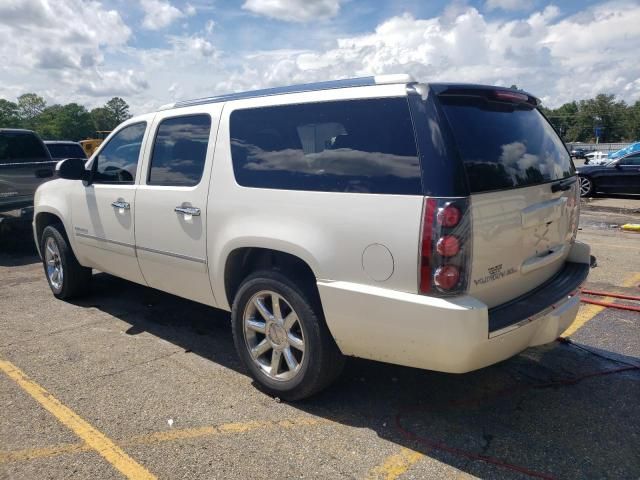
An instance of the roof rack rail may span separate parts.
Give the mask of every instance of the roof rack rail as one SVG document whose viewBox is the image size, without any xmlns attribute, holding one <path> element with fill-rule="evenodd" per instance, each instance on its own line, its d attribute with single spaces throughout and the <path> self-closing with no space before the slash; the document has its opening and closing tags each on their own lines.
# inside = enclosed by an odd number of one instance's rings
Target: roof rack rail
<svg viewBox="0 0 640 480">
<path fill-rule="evenodd" d="M 379 85 L 383 84 L 410 83 L 415 81 L 410 75 L 404 74 L 392 74 L 388 75 L 383 75 L 353 78 L 349 79 L 335 80 L 279 87 L 227 94 L 222 95 L 189 100 L 180 101 L 161 106 L 158 110 L 164 110 L 205 104 L 260 97 L 292 93 L 297 93 L 330 89 Z"/>
</svg>

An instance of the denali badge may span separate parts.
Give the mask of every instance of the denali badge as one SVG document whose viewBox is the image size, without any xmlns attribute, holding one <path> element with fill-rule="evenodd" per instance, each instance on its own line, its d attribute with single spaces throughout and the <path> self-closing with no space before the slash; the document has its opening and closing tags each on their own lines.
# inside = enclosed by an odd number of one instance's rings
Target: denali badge
<svg viewBox="0 0 640 480">
<path fill-rule="evenodd" d="M 488 275 L 479 279 L 475 279 L 474 282 L 475 285 L 484 284 L 500 279 L 517 272 L 517 268 L 513 267 L 508 268 L 507 270 L 503 270 L 503 266 L 504 265 L 501 264 L 488 268 Z"/>
</svg>

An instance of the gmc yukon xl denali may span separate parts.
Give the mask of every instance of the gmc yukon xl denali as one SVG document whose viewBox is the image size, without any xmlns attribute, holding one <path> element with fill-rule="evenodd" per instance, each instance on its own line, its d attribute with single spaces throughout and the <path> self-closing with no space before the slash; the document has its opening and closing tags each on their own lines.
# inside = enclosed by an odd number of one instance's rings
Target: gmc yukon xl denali
<svg viewBox="0 0 640 480">
<path fill-rule="evenodd" d="M 128 120 L 113 131 L 88 162 L 75 158 L 59 163 L 59 179 L 44 184 L 37 191 L 33 229 L 53 295 L 64 300 L 86 292 L 94 269 L 231 312 L 233 336 L 239 357 L 262 390 L 289 400 L 304 398 L 327 386 L 340 372 L 345 355 L 446 372 L 463 373 L 504 360 L 531 346 L 551 342 L 571 324 L 579 308 L 578 289 L 589 271 L 589 246 L 576 241 L 579 193 L 575 170 L 566 147 L 538 108 L 538 100 L 528 93 L 492 86 L 418 83 L 405 74 L 326 82 L 220 96 L 176 103 Z"/>
</svg>

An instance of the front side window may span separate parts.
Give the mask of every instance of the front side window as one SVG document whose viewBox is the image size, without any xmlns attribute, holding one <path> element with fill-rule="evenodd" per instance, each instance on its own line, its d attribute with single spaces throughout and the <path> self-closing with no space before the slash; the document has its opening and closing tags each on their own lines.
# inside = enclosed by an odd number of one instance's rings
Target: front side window
<svg viewBox="0 0 640 480">
<path fill-rule="evenodd" d="M 133 184 L 135 181 L 137 165 L 139 159 L 141 146 L 146 128 L 146 122 L 141 122 L 125 127 L 114 135 L 100 152 L 94 162 L 93 182 L 100 183 Z"/>
<path fill-rule="evenodd" d="M 42 143 L 34 134 L 18 132 L 6 132 L 0 135 L 0 163 L 40 162 L 50 160 L 50 156 L 45 149 Z"/>
<path fill-rule="evenodd" d="M 148 179 L 148 185 L 195 186 L 200 182 L 203 173 L 211 126 L 211 117 L 206 114 L 193 115 L 166 119 L 159 124 L 154 144 Z"/>
<path fill-rule="evenodd" d="M 294 190 L 417 195 L 421 193 L 421 175 L 414 134 L 406 98 L 389 98 L 286 105 L 237 110 L 231 114 L 230 123 L 232 158 L 236 180 L 241 186 Z"/>
</svg>

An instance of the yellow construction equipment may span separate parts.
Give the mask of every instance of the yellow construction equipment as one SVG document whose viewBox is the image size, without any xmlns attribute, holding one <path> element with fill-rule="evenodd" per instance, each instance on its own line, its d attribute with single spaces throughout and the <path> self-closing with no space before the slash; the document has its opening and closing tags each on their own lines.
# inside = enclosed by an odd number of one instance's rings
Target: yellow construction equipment
<svg viewBox="0 0 640 480">
<path fill-rule="evenodd" d="M 96 131 L 96 137 L 79 141 L 88 159 L 98 147 L 111 132 L 112 131 Z"/>
</svg>

